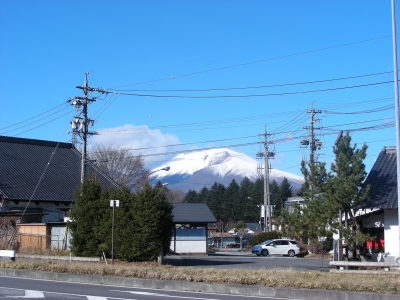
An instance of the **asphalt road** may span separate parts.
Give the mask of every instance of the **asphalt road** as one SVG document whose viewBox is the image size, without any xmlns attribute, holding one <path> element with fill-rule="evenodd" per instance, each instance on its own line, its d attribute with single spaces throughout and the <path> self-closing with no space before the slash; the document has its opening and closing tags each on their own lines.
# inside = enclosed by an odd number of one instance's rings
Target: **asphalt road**
<svg viewBox="0 0 400 300">
<path fill-rule="evenodd" d="M 53 299 L 62 300 L 96 300 L 117 299 L 122 300 L 126 299 L 133 300 L 159 300 L 167 298 L 172 299 L 215 300 L 237 300 L 241 299 L 264 300 L 274 300 L 279 298 L 260 297 L 254 296 L 249 297 L 241 295 L 215 294 L 195 292 L 185 292 L 168 290 L 115 286 L 109 285 L 87 284 L 64 282 L 50 281 L 34 279 L 27 279 L 12 277 L 8 277 L 0 276 L 0 299 L 16 299 L 20 298 L 27 299 L 36 299 L 40 298 L 49 300 Z"/>
<path fill-rule="evenodd" d="M 310 259 L 298 257 L 273 256 L 261 257 L 251 254 L 239 254 L 236 252 L 225 253 L 219 252 L 206 256 L 171 255 L 166 256 L 163 261 L 165 264 L 169 264 L 175 266 L 199 268 L 219 268 L 230 269 L 234 268 L 247 269 L 257 269 L 290 268 L 298 270 L 313 270 L 318 271 L 322 270 L 322 262 L 324 267 L 324 272 L 329 270 L 329 259 L 320 260 L 322 259 Z"/>
</svg>

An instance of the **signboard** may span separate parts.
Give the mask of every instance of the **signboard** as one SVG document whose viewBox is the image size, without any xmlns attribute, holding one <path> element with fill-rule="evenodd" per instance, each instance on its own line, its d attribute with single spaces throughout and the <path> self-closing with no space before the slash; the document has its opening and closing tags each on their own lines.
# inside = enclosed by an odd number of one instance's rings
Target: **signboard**
<svg viewBox="0 0 400 300">
<path fill-rule="evenodd" d="M 119 200 L 110 200 L 110 207 L 119 207 Z"/>
</svg>

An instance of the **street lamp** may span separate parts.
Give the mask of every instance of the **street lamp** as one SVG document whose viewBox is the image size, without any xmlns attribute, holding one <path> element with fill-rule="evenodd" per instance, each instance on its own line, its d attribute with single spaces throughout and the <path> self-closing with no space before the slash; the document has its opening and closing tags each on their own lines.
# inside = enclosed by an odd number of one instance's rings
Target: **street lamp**
<svg viewBox="0 0 400 300">
<path fill-rule="evenodd" d="M 327 237 L 325 236 L 320 236 L 319 238 L 318 236 L 318 241 L 319 241 L 321 245 L 321 249 L 322 255 L 321 262 L 322 266 L 321 270 L 323 273 L 324 269 L 323 259 L 324 247 L 323 247 L 325 240 L 326 242 Z"/>
<path fill-rule="evenodd" d="M 170 169 L 170 167 L 169 166 L 162 168 L 151 172 L 147 175 L 149 176 L 154 173 L 160 171 L 164 170 L 165 171 L 169 171 Z"/>
</svg>

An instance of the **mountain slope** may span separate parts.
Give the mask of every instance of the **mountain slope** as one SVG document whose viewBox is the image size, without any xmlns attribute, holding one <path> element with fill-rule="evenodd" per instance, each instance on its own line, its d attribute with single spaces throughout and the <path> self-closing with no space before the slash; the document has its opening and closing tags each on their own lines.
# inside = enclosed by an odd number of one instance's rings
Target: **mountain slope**
<svg viewBox="0 0 400 300">
<path fill-rule="evenodd" d="M 226 187 L 234 178 L 239 184 L 244 177 L 248 177 L 251 181 L 255 181 L 258 177 L 257 172 L 257 161 L 246 155 L 229 149 L 217 149 L 207 150 L 178 155 L 166 163 L 152 170 L 153 173 L 150 178 L 151 182 L 155 183 L 159 181 L 163 183 L 168 183 L 168 188 L 173 189 L 179 189 L 186 192 L 190 189 L 199 191 L 205 186 L 209 189 L 214 182 L 223 183 Z M 303 182 L 303 178 L 299 176 L 283 171 L 272 169 L 270 175 L 270 182 L 275 179 L 279 184 L 285 176 L 292 185 L 293 190 L 298 190 Z M 167 166 L 171 167 L 169 171 L 156 171 Z"/>
</svg>

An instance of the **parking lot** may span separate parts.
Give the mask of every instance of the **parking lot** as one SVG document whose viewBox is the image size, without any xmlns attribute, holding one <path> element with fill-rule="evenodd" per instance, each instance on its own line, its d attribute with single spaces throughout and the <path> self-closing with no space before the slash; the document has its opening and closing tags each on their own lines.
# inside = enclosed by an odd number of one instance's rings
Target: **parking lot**
<svg viewBox="0 0 400 300">
<path fill-rule="evenodd" d="M 326 272 L 329 268 L 329 259 L 311 259 L 300 257 L 270 256 L 264 257 L 259 257 L 249 252 L 241 252 L 235 249 L 231 249 L 227 252 L 223 252 L 226 251 L 222 249 L 214 253 L 209 253 L 209 255 L 169 255 L 164 258 L 164 263 L 176 266 L 199 268 L 220 268 L 229 269 L 233 268 L 250 269 L 257 269 L 290 268 L 298 270 L 322 270 L 322 263 Z"/>
</svg>

